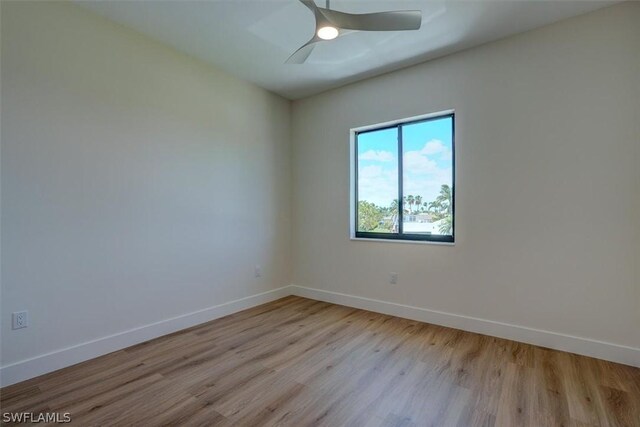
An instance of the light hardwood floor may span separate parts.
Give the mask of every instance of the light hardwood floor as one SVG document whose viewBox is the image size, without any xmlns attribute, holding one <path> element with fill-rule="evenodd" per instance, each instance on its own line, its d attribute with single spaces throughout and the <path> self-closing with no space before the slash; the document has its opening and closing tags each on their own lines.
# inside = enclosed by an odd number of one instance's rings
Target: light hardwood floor
<svg viewBox="0 0 640 427">
<path fill-rule="evenodd" d="M 69 412 L 75 425 L 136 425 L 307 426 L 640 426 L 640 369 L 581 356 L 298 297 L 289 297 L 132 347 L 0 390 L 3 412 Z"/>
</svg>

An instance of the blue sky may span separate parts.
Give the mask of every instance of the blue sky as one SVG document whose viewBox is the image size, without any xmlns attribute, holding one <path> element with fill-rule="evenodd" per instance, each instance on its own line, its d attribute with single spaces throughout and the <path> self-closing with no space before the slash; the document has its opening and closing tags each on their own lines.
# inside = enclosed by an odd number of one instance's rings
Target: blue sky
<svg viewBox="0 0 640 427">
<path fill-rule="evenodd" d="M 403 126 L 403 148 L 404 194 L 419 195 L 428 202 L 436 198 L 442 184 L 452 185 L 452 170 L 451 166 L 452 148 L 452 136 L 451 117 L 439 119 Z M 365 200 L 381 206 L 389 206 L 393 199 L 397 199 L 397 128 L 361 133 L 358 137 L 358 192 L 359 200 Z"/>
</svg>

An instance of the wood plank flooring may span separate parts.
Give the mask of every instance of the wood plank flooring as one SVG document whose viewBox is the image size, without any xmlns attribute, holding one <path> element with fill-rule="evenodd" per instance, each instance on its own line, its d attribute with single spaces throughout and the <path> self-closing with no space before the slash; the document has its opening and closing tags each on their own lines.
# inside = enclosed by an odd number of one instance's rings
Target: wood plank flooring
<svg viewBox="0 0 640 427">
<path fill-rule="evenodd" d="M 74 426 L 104 425 L 335 426 L 640 426 L 640 369 L 510 341 L 292 296 L 135 346 L 0 390 L 1 412 L 69 412 Z"/>
</svg>

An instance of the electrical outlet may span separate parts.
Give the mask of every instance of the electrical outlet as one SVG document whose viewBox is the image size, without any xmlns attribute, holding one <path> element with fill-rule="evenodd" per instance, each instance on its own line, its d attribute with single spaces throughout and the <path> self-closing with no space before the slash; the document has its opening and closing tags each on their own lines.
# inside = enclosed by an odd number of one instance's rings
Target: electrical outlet
<svg viewBox="0 0 640 427">
<path fill-rule="evenodd" d="M 262 275 L 262 269 L 260 265 L 256 265 L 255 268 L 254 273 L 256 278 L 261 277 Z"/>
<path fill-rule="evenodd" d="M 28 312 L 26 311 L 19 311 L 21 312 L 16 312 L 12 313 L 12 329 L 17 329 L 26 328 L 28 325 Z"/>
<path fill-rule="evenodd" d="M 394 272 L 391 272 L 389 278 L 389 283 L 392 284 L 397 284 L 398 278 L 398 273 Z"/>
</svg>

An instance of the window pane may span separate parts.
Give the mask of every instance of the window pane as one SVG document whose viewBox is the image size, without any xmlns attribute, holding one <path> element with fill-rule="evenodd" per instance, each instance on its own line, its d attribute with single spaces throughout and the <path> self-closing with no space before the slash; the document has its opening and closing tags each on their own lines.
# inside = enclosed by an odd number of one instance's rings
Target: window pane
<svg viewBox="0 0 640 427">
<path fill-rule="evenodd" d="M 398 233 L 398 158 L 397 128 L 380 130 L 357 134 L 357 231 L 364 232 Z"/>
<path fill-rule="evenodd" d="M 452 142 L 453 134 L 451 117 L 436 119 L 402 126 L 403 156 L 403 233 L 453 236 L 453 195 Z"/>
</svg>

